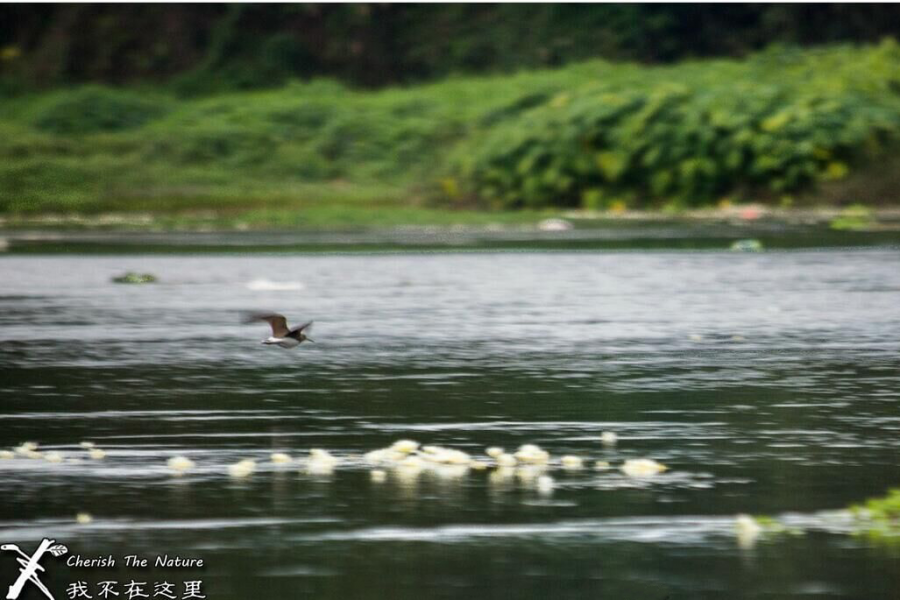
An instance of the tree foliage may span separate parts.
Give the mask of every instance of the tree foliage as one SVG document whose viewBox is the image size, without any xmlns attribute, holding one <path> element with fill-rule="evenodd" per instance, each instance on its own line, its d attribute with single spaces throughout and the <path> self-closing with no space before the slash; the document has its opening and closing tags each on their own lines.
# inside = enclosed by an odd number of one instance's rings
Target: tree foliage
<svg viewBox="0 0 900 600">
<path fill-rule="evenodd" d="M 773 43 L 800 45 L 872 40 L 900 35 L 900 10 L 896 5 L 850 4 L 609 4 L 587 5 L 550 3 L 533 5 L 301 4 L 279 5 L 255 4 L 83 4 L 49 5 L 8 4 L 0 6 L 0 80 L 7 91 L 90 82 L 113 84 L 170 83 L 185 94 L 277 86 L 292 78 L 329 77 L 368 86 L 432 79 L 463 72 L 503 72 L 525 67 L 553 66 L 594 57 L 655 63 L 710 56 L 740 56 Z"/>
</svg>

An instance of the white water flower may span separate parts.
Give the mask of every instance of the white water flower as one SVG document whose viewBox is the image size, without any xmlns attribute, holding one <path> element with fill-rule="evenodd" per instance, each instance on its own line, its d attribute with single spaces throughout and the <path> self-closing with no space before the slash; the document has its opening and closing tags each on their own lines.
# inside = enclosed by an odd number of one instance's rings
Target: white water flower
<svg viewBox="0 0 900 600">
<path fill-rule="evenodd" d="M 512 454 L 502 453 L 496 457 L 496 462 L 499 467 L 513 467 L 518 463 L 517 459 Z"/>
<path fill-rule="evenodd" d="M 30 455 L 36 451 L 38 447 L 38 444 L 34 442 L 24 442 L 19 446 L 14 448 L 14 453 L 21 455 L 31 457 Z"/>
<path fill-rule="evenodd" d="M 371 464 L 377 464 L 386 460 L 387 459 L 388 451 L 384 449 L 378 449 L 366 453 L 363 457 L 365 461 Z"/>
<path fill-rule="evenodd" d="M 469 464 L 447 464 L 443 465 L 440 465 L 435 468 L 433 472 L 436 476 L 442 479 L 457 479 L 467 475 L 469 468 Z"/>
<path fill-rule="evenodd" d="M 652 476 L 667 470 L 667 467 L 651 459 L 628 459 L 620 468 L 622 472 L 631 477 L 643 477 Z"/>
<path fill-rule="evenodd" d="M 467 465 L 471 460 L 470 455 L 465 452 L 458 450 L 438 447 L 431 452 L 421 455 L 424 459 L 434 463 L 442 464 L 463 465 Z"/>
<path fill-rule="evenodd" d="M 231 477 L 238 478 L 242 478 L 251 474 L 256 469 L 256 464 L 254 460 L 249 459 L 245 459 L 228 466 L 228 472 Z"/>
<path fill-rule="evenodd" d="M 90 449 L 95 447 L 95 443 L 90 441 L 81 441 L 79 444 L 80 447 L 84 449 Z"/>
<path fill-rule="evenodd" d="M 97 460 L 101 460 L 106 457 L 106 453 L 104 450 L 97 448 L 91 448 L 89 451 L 89 455 L 91 459 Z"/>
<path fill-rule="evenodd" d="M 521 462 L 535 464 L 544 464 L 550 461 L 550 454 L 534 444 L 526 444 L 521 446 L 515 454 L 515 458 Z"/>
<path fill-rule="evenodd" d="M 325 476 L 329 476 L 333 474 L 335 465 L 335 462 L 323 461 L 311 461 L 307 464 L 305 472 L 310 475 Z"/>
<path fill-rule="evenodd" d="M 600 439 L 603 444 L 608 446 L 612 446 L 616 444 L 618 440 L 618 437 L 616 433 L 609 431 L 605 431 L 601 433 Z"/>
<path fill-rule="evenodd" d="M 12 451 L 7 450 L 3 450 L 1 451 L 0 452 L 0 459 L 14 459 L 16 454 Z"/>
<path fill-rule="evenodd" d="M 610 463 L 606 461 L 596 461 L 596 462 L 594 466 L 595 470 L 601 471 L 602 470 L 606 470 L 610 469 Z"/>
<path fill-rule="evenodd" d="M 419 445 L 417 442 L 410 440 L 403 439 L 395 442 L 390 447 L 393 451 L 402 453 L 407 454 L 414 452 L 418 449 Z"/>
<path fill-rule="evenodd" d="M 543 495 L 548 495 L 552 493 L 554 488 L 554 482 L 553 478 L 547 475 L 541 475 L 536 480 L 536 488 L 539 493 Z"/>
<path fill-rule="evenodd" d="M 326 450 L 315 448 L 310 450 L 310 462 L 315 462 L 325 464 L 336 465 L 339 461 L 339 459 Z"/>
<path fill-rule="evenodd" d="M 370 472 L 370 478 L 372 482 L 377 483 L 382 483 L 386 481 L 387 475 L 386 471 L 379 469 L 375 469 Z"/>
<path fill-rule="evenodd" d="M 44 459 L 52 463 L 60 463 L 64 461 L 64 456 L 59 452 L 51 451 L 44 454 Z"/>
<path fill-rule="evenodd" d="M 409 468 L 421 469 L 425 468 L 425 461 L 421 458 L 417 456 L 409 456 L 398 462 L 400 467 Z"/>
<path fill-rule="evenodd" d="M 270 459 L 272 463 L 280 464 L 289 463 L 293 460 L 288 454 L 284 453 L 271 453 Z"/>
<path fill-rule="evenodd" d="M 503 448 L 494 446 L 495 447 L 490 447 L 486 449 L 485 454 L 490 457 L 496 459 L 499 455 L 505 454 Z"/>
<path fill-rule="evenodd" d="M 79 524 L 87 524 L 92 523 L 93 519 L 91 515 L 85 512 L 81 512 L 76 515 L 76 522 Z"/>
<path fill-rule="evenodd" d="M 465 452 L 458 450 L 449 450 L 443 462 L 454 465 L 467 465 L 471 460 L 470 455 Z"/>
<path fill-rule="evenodd" d="M 735 530 L 739 546 L 743 548 L 748 548 L 753 546 L 762 532 L 762 528 L 756 520 L 751 515 L 741 514 L 736 517 L 735 522 Z"/>
<path fill-rule="evenodd" d="M 561 463 L 564 468 L 574 470 L 583 468 L 583 459 L 579 457 L 572 455 L 566 455 L 561 458 Z"/>
<path fill-rule="evenodd" d="M 167 462 L 168 467 L 173 470 L 180 472 L 188 470 L 195 466 L 195 462 L 186 457 L 182 456 L 176 456 L 171 458 Z"/>
<path fill-rule="evenodd" d="M 505 486 L 516 476 L 515 468 L 502 466 L 489 473 L 488 478 L 489 483 L 493 485 L 501 485 Z"/>
</svg>

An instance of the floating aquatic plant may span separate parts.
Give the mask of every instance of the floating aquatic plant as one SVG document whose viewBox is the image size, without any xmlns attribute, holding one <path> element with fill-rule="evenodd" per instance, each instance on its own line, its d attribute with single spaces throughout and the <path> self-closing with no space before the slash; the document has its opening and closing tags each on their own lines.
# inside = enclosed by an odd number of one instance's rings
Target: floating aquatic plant
<svg viewBox="0 0 900 600">
<path fill-rule="evenodd" d="M 859 517 L 882 521 L 896 525 L 900 525 L 900 488 L 895 488 L 888 491 L 886 495 L 882 497 L 871 498 L 861 505 L 855 505 L 851 506 L 851 510 Z"/>
<path fill-rule="evenodd" d="M 888 491 L 886 495 L 882 497 L 871 498 L 861 504 L 851 506 L 850 511 L 855 516 L 858 527 L 857 534 L 862 535 L 874 542 L 894 546 L 900 546 L 900 488 L 895 488 Z"/>
<path fill-rule="evenodd" d="M 156 276 L 148 273 L 141 274 L 133 272 L 129 272 L 123 275 L 115 277 L 111 280 L 115 283 L 130 284 L 141 284 L 158 282 Z"/>
<path fill-rule="evenodd" d="M 844 209 L 839 216 L 831 220 L 829 224 L 830 228 L 834 230 L 853 231 L 859 231 L 871 228 L 875 223 L 872 215 L 872 211 L 863 205 L 855 204 Z"/>
<path fill-rule="evenodd" d="M 737 240 L 730 245 L 730 250 L 736 252 L 760 252 L 764 249 L 762 243 L 756 239 L 743 239 L 741 240 Z"/>
</svg>

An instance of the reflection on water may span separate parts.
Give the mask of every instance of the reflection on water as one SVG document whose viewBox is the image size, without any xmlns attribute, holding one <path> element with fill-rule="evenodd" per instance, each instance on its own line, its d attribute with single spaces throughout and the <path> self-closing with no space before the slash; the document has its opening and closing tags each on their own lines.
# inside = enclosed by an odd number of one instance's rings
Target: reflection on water
<svg viewBox="0 0 900 600">
<path fill-rule="evenodd" d="M 205 558 L 202 577 L 209 598 L 278 597 L 352 598 L 565 597 L 577 598 L 784 597 L 894 598 L 900 585 L 895 554 L 849 535 L 840 515 L 827 512 L 899 484 L 900 251 L 884 250 L 772 253 L 585 253 L 529 254 L 6 257 L 0 260 L 0 418 L 5 447 L 38 440 L 43 451 L 61 452 L 63 461 L 0 459 L 0 539 L 32 548 L 44 535 L 62 541 L 80 555 L 169 554 Z M 402 438 L 459 449 L 487 461 L 485 447 L 538 443 L 554 457 L 547 471 L 392 468 L 373 478 L 363 454 Z M 238 314 L 247 309 L 281 310 L 294 322 L 316 319 L 316 343 L 291 350 L 262 346 L 265 324 L 241 325 Z M 807 531 L 741 549 L 735 538 L 734 514 L 781 514 Z M 624 460 L 648 456 L 670 467 L 652 478 L 628 477 L 617 468 Z M 46 577 L 58 591 L 74 579 L 101 580 L 110 572 L 57 570 Z M 340 460 L 333 470 L 307 468 L 309 449 L 325 448 Z M 155 273 L 158 284 L 127 286 L 110 283 L 124 271 Z M 228 477 L 228 466 L 247 458 L 258 462 L 246 478 Z M 166 461 L 184 455 L 197 465 L 177 477 Z M 561 469 L 558 458 L 569 453 L 585 459 L 585 469 Z M 81 441 L 92 440 L 107 456 L 92 460 Z M 5 582 L 16 564 L 2 555 L 0 578 Z M 551 476 L 553 490 L 541 494 L 536 480 Z M 601 444 L 601 432 L 617 433 L 618 444 Z M 273 464 L 274 451 L 302 460 Z M 79 511 L 94 517 L 87 525 L 74 522 Z M 612 463 L 609 470 L 594 470 L 596 460 Z M 137 575 L 122 567 L 119 579 Z"/>
</svg>

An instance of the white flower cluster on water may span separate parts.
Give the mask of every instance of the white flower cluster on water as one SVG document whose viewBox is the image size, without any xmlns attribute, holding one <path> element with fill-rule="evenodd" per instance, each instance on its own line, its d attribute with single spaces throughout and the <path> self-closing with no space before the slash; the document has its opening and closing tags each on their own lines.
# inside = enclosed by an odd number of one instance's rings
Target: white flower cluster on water
<svg viewBox="0 0 900 600">
<path fill-rule="evenodd" d="M 515 480 L 542 496 L 550 496 L 557 487 L 557 481 L 547 473 L 553 465 L 569 471 L 584 470 L 586 459 L 576 455 L 562 455 L 556 463 L 549 452 L 534 444 L 523 444 L 512 454 L 497 445 L 485 448 L 484 457 L 475 457 L 462 450 L 436 445 L 421 445 L 414 440 L 400 439 L 386 447 L 367 452 L 362 457 L 363 462 L 370 466 L 369 479 L 374 484 L 386 484 L 393 476 L 399 484 L 413 484 L 420 474 L 429 473 L 442 478 L 459 478 L 471 470 L 480 471 L 490 470 L 487 482 L 493 486 L 503 486 Z M 41 459 L 49 463 L 80 462 L 81 458 L 67 458 L 64 453 L 56 450 L 41 452 L 36 442 L 25 442 L 9 450 L 0 450 L 0 460 L 25 459 Z M 625 459 L 618 468 L 624 475 L 634 478 L 650 478 L 666 471 L 668 467 L 651 458 Z M 304 473 L 316 475 L 330 475 L 342 460 L 325 449 L 312 448 L 305 463 Z M 748 515 L 738 515 L 735 519 L 735 534 L 739 545 L 744 548 L 752 547 L 763 532 L 763 528 L 757 520 Z M 256 471 L 257 463 L 254 459 L 243 459 L 226 467 L 229 476 L 238 479 L 247 477 Z M 196 462 L 184 456 L 172 456 L 167 461 L 168 468 L 179 475 L 196 467 Z M 106 457 L 106 452 L 89 441 L 81 441 L 78 446 L 92 459 L 100 460 Z M 277 451 L 269 456 L 272 465 L 286 465 L 296 463 L 295 459 L 287 453 Z M 617 444 L 617 436 L 611 432 L 604 432 L 599 439 L 607 447 Z M 595 471 L 610 471 L 614 466 L 607 460 L 595 460 L 593 466 Z M 93 519 L 89 513 L 77 513 L 76 523 L 89 524 Z"/>
<path fill-rule="evenodd" d="M 486 447 L 483 456 L 474 456 L 464 450 L 438 445 L 423 445 L 411 439 L 400 439 L 385 447 L 366 452 L 361 458 L 370 468 L 370 480 L 377 485 L 395 479 L 402 483 L 411 483 L 421 474 L 427 473 L 442 478 L 459 478 L 472 471 L 490 471 L 488 483 L 499 484 L 515 479 L 542 494 L 551 494 L 558 484 L 548 473 L 554 467 L 568 471 L 582 471 L 590 463 L 596 471 L 608 471 L 614 468 L 608 460 L 599 460 L 589 463 L 584 456 L 569 454 L 554 459 L 548 451 L 533 443 L 522 444 L 513 452 L 498 446 Z M 359 465 L 359 455 L 341 459 L 323 448 L 312 448 L 307 459 L 299 460 L 284 452 L 271 453 L 267 462 L 269 469 L 299 463 L 303 472 L 314 475 L 331 475 L 339 464 L 346 460 L 352 465 Z M 82 462 L 80 457 L 69 458 L 59 450 L 40 451 L 36 442 L 25 442 L 9 450 L 0 450 L 0 460 L 22 459 L 40 459 L 52 463 Z M 625 459 L 617 468 L 626 476 L 636 478 L 648 478 L 667 471 L 666 466 L 650 458 Z M 257 471 L 257 460 L 245 458 L 225 467 L 225 472 L 232 478 L 245 478 Z M 167 461 L 167 467 L 178 476 L 197 467 L 193 460 L 185 456 L 172 456 Z M 91 460 L 103 460 L 108 454 L 91 441 L 82 441 L 77 445 Z M 616 434 L 608 431 L 602 433 L 599 440 L 609 450 L 618 440 Z"/>
<path fill-rule="evenodd" d="M 70 457 L 61 451 L 51 450 L 43 452 L 38 450 L 39 446 L 36 442 L 27 441 L 9 450 L 0 450 L 0 460 L 10 460 L 18 458 L 31 459 L 41 459 L 51 463 L 77 463 L 83 460 L 78 457 Z M 82 449 L 87 450 L 87 456 L 98 461 L 106 456 L 106 451 L 95 447 L 94 442 L 81 442 L 79 445 Z"/>
</svg>

